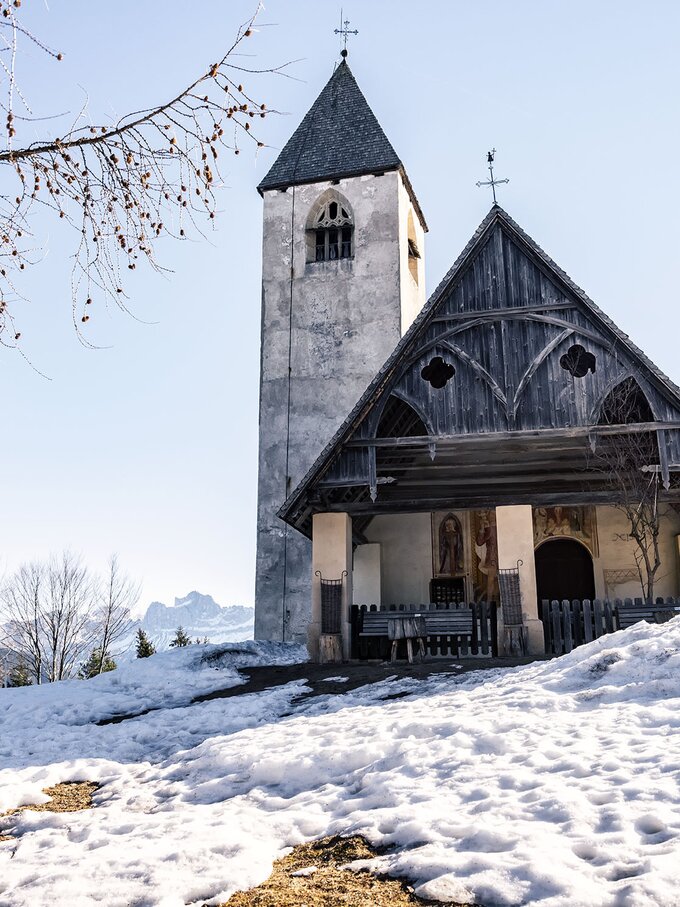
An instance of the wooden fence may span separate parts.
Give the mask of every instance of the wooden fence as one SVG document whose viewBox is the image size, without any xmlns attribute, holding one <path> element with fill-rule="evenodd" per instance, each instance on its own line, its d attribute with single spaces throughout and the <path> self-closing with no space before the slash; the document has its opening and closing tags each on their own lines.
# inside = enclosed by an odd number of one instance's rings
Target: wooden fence
<svg viewBox="0 0 680 907">
<path fill-rule="evenodd" d="M 419 612 L 452 610 L 460 608 L 470 608 L 473 612 L 473 633 L 471 639 L 455 636 L 427 636 L 426 641 L 426 654 L 434 656 L 463 657 L 470 655 L 482 655 L 498 657 L 497 603 L 462 603 L 443 603 L 375 605 L 353 605 L 350 610 L 351 632 L 351 649 L 353 658 L 366 659 L 389 658 L 391 645 L 386 637 L 361 637 L 362 615 L 365 611 L 395 612 Z"/>
<path fill-rule="evenodd" d="M 657 599 L 654 605 L 645 605 L 641 599 L 628 599 L 568 601 L 543 600 L 541 604 L 541 617 L 543 625 L 546 653 L 550 655 L 561 655 L 572 651 L 572 649 L 619 629 L 625 628 L 639 621 L 662 622 L 680 611 L 680 599 Z"/>
</svg>

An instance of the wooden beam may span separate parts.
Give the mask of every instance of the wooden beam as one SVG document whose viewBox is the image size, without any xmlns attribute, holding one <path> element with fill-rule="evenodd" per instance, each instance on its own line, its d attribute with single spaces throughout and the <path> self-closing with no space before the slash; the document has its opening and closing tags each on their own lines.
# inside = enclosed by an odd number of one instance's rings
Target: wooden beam
<svg viewBox="0 0 680 907">
<path fill-rule="evenodd" d="M 533 506 L 608 504 L 614 503 L 610 492 L 596 492 L 584 490 L 580 492 L 568 492 L 504 494 L 496 494 L 488 496 L 476 495 L 472 498 L 453 493 L 447 496 L 423 497 L 400 500 L 358 502 L 349 504 L 329 504 L 330 512 L 344 512 L 354 515 L 370 516 L 393 513 L 416 513 L 455 508 L 469 510 L 491 509 L 503 504 L 529 504 Z M 680 492 L 670 492 L 661 498 L 665 501 L 680 501 Z"/>
<path fill-rule="evenodd" d="M 545 429 L 471 433 L 455 435 L 418 436 L 408 437 L 356 439 L 347 441 L 344 446 L 348 448 L 383 447 L 406 447 L 423 448 L 435 443 L 437 447 L 478 444 L 491 444 L 496 445 L 502 442 L 519 442 L 566 439 L 577 440 L 587 440 L 591 435 L 604 436 L 634 434 L 662 430 L 680 430 L 680 422 L 650 422 L 619 425 L 602 425 L 584 426 L 556 429 Z"/>
<path fill-rule="evenodd" d="M 459 484 L 455 477 L 449 479 L 445 478 L 432 479 L 424 478 L 399 478 L 395 484 L 401 488 L 430 486 L 435 487 L 446 486 L 450 488 L 461 487 L 461 484 L 465 487 L 477 485 L 494 484 L 514 485 L 518 483 L 533 483 L 547 481 L 552 484 L 567 481 L 571 484 L 585 482 L 604 481 L 605 477 L 602 472 L 590 471 L 592 472 L 548 473 L 543 474 L 529 473 L 522 475 L 513 475 L 511 482 L 504 476 L 485 475 L 474 478 L 466 478 Z"/>
<path fill-rule="evenodd" d="M 454 493 L 448 496 L 426 497 L 396 501 L 357 502 L 350 504 L 328 504 L 329 512 L 345 512 L 351 514 L 372 515 L 408 512 L 412 513 L 454 508 L 463 509 L 491 509 L 504 504 L 529 504 L 536 506 L 562 504 L 562 505 L 594 503 L 609 503 L 611 497 L 605 492 L 592 493 L 582 492 L 578 493 L 517 495 L 511 496 L 507 495 L 477 496 L 473 500 Z"/>
<path fill-rule="evenodd" d="M 489 309 L 472 309 L 449 315 L 440 315 L 431 320 L 436 323 L 462 321 L 472 318 L 486 318 L 497 319 L 505 315 L 511 315 L 545 313 L 553 311 L 578 308 L 574 301 L 547 305 L 534 305 L 509 307 Z"/>
<path fill-rule="evenodd" d="M 564 470 L 565 464 L 553 463 L 542 471 L 537 469 L 535 463 L 526 463 L 521 469 L 507 470 L 500 464 L 478 464 L 474 473 L 471 466 L 465 470 L 455 467 L 438 467 L 437 471 L 422 464 L 417 467 L 393 467 L 394 475 L 378 476 L 377 486 L 419 487 L 428 485 L 453 487 L 490 484 L 505 484 L 541 482 L 574 481 L 602 479 L 602 472 L 584 467 L 583 462 L 573 463 L 568 472 L 556 472 L 554 468 L 560 464 Z M 345 490 L 355 488 L 363 488 L 370 490 L 371 484 L 366 476 L 336 480 L 328 479 L 316 483 L 320 490 Z M 479 475 L 481 469 L 485 472 Z"/>
<path fill-rule="evenodd" d="M 428 461 L 419 453 L 414 461 L 404 463 L 395 458 L 385 456 L 379 464 L 379 476 L 392 470 L 404 472 L 425 471 L 433 473 L 455 471 L 462 474 L 469 472 L 478 473 L 482 466 L 502 469 L 511 474 L 525 471 L 529 464 L 535 469 L 567 468 L 572 465 L 583 467 L 583 449 L 570 450 L 562 450 L 549 457 L 533 458 L 520 461 L 515 458 L 505 457 L 480 459 L 476 454 L 472 457 L 460 455 L 454 458 L 438 457 L 434 463 Z"/>
<path fill-rule="evenodd" d="M 366 536 L 356 528 L 352 527 L 352 534 L 353 542 L 354 546 L 368 544 L 370 543 Z"/>
<path fill-rule="evenodd" d="M 336 479 L 324 479 L 316 483 L 318 488 L 322 489 L 333 488 L 350 488 L 363 485 L 368 487 L 372 484 L 368 476 L 358 476 L 346 476 Z M 396 480 L 389 476 L 376 477 L 375 484 L 380 485 L 391 484 Z"/>
</svg>

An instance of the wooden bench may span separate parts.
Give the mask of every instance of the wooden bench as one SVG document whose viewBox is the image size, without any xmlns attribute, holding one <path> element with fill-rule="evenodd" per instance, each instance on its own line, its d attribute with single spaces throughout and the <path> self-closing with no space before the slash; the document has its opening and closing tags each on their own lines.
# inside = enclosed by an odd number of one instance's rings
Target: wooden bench
<svg viewBox="0 0 680 907">
<path fill-rule="evenodd" d="M 617 621 L 619 629 L 626 629 L 640 621 L 646 621 L 650 623 L 663 623 L 680 614 L 680 605 L 666 604 L 647 605 L 620 606 L 616 608 Z"/>
<path fill-rule="evenodd" d="M 471 608 L 461 608 L 456 609 L 426 612 L 425 617 L 428 636 L 455 636 L 464 637 L 469 641 L 473 634 L 473 612 Z"/>
<path fill-rule="evenodd" d="M 362 616 L 362 628 L 359 635 L 366 637 L 387 637 L 388 633 L 388 622 L 391 617 L 397 616 L 400 612 L 390 611 L 365 611 Z M 419 614 L 413 614 L 413 616 L 422 616 Z"/>
<path fill-rule="evenodd" d="M 412 661 L 412 640 L 417 638 L 421 655 L 424 651 L 424 637 L 458 637 L 466 640 L 468 647 L 473 634 L 473 612 L 471 608 L 413 611 L 366 611 L 362 613 L 362 626 L 359 636 L 366 637 L 386 637 L 392 641 L 392 661 L 396 656 L 396 646 L 399 639 L 406 639 L 409 661 Z"/>
</svg>

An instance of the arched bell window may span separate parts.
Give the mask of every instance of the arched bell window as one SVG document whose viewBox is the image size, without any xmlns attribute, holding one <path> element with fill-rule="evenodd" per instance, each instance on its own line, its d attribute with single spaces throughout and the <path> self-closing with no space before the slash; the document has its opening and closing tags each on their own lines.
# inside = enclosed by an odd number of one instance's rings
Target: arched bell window
<svg viewBox="0 0 680 907">
<path fill-rule="evenodd" d="M 418 249 L 414 222 L 412 212 L 409 210 L 407 225 L 408 235 L 407 241 L 408 247 L 408 262 L 409 272 L 417 285 L 419 282 L 419 263 L 421 256 Z"/>
<path fill-rule="evenodd" d="M 353 258 L 353 233 L 354 227 L 349 206 L 337 197 L 331 197 L 314 211 L 310 228 L 314 238 L 314 256 L 312 260 L 319 262 Z"/>
</svg>

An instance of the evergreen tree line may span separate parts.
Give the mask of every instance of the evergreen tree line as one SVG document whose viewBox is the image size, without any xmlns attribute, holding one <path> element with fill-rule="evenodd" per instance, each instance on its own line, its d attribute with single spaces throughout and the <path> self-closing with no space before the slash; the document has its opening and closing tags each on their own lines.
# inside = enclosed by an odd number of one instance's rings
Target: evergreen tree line
<svg viewBox="0 0 680 907">
<path fill-rule="evenodd" d="M 156 649 L 146 633 L 142 628 L 138 628 L 136 636 L 136 658 L 145 658 L 156 653 Z M 181 625 L 175 630 L 175 635 L 169 644 L 169 648 L 183 648 L 192 645 L 192 640 Z M 195 644 L 206 644 L 210 642 L 207 636 L 202 639 L 195 638 Z"/>
<path fill-rule="evenodd" d="M 117 665 L 115 659 L 98 644 L 92 650 L 88 658 L 80 665 L 77 675 L 79 679 L 89 679 L 96 676 L 116 669 Z M 23 660 L 15 661 L 11 667 L 4 666 L 0 657 L 0 687 L 3 683 L 8 687 L 31 686 L 34 682 Z M 157 649 L 143 628 L 139 628 L 136 633 L 135 652 L 136 658 L 145 658 L 155 654 Z M 192 644 L 192 640 L 181 625 L 175 630 L 175 636 L 169 644 L 170 648 L 182 648 Z M 202 639 L 196 638 L 195 644 L 206 644 L 210 641 L 207 636 Z M 3 667 L 5 674 L 3 679 Z"/>
<path fill-rule="evenodd" d="M 81 667 L 78 676 L 82 678 L 87 679 L 101 673 L 113 670 L 117 667 L 115 660 L 105 652 L 102 656 L 102 651 L 100 647 L 96 647 L 92 652 L 88 660 Z M 156 648 L 143 628 L 139 628 L 136 634 L 135 653 L 137 658 L 146 658 L 156 653 Z M 182 648 L 192 644 L 192 640 L 181 625 L 175 630 L 175 635 L 169 644 L 170 648 Z M 203 640 L 196 638 L 195 644 L 209 643 L 208 638 L 204 636 Z"/>
</svg>

